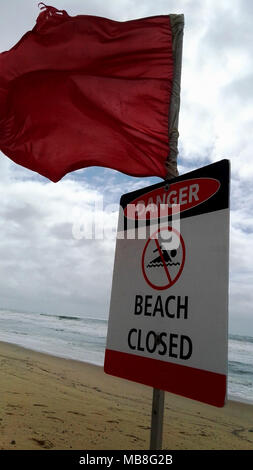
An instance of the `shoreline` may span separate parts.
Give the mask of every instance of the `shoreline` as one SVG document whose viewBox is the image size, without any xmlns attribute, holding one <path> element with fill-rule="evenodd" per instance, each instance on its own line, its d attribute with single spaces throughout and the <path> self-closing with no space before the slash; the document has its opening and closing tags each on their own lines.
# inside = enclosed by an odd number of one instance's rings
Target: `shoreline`
<svg viewBox="0 0 253 470">
<path fill-rule="evenodd" d="M 34 349 L 30 347 L 26 346 L 16 343 L 13 342 L 0 340 L 0 345 L 3 344 L 13 346 L 17 346 L 17 347 L 26 351 L 29 351 L 47 356 L 65 360 L 69 361 L 73 361 L 81 364 L 94 365 L 94 366 L 103 368 L 103 365 L 99 364 L 95 362 L 84 361 L 69 357 L 69 356 L 61 354 L 46 352 L 42 350 L 38 349 Z"/>
<path fill-rule="evenodd" d="M 149 446 L 152 397 L 152 388 L 105 374 L 102 367 L 66 358 L 61 358 L 44 353 L 34 351 L 9 343 L 0 342 L 0 381 L 1 385 L 0 404 L 0 449 L 46 449 L 133 450 L 147 450 Z M 228 449 L 253 449 L 253 406 L 242 402 L 228 400 L 224 408 L 218 408 L 181 397 L 166 393 L 165 398 L 164 430 L 163 435 L 163 449 L 177 450 Z"/>
<path fill-rule="evenodd" d="M 47 356 L 77 362 L 81 364 L 93 365 L 97 367 L 100 367 L 103 371 L 103 364 L 95 363 L 97 362 L 85 361 L 79 360 L 75 358 L 72 358 L 66 355 L 54 353 L 50 353 L 39 349 L 34 349 L 27 346 L 21 345 L 13 342 L 5 341 L 0 340 L 0 343 L 8 345 L 16 346 L 20 348 L 25 350 L 30 351 Z M 227 401 L 231 401 L 251 405 L 253 405 L 253 400 L 248 399 L 244 398 L 238 397 L 235 395 L 228 394 Z"/>
</svg>

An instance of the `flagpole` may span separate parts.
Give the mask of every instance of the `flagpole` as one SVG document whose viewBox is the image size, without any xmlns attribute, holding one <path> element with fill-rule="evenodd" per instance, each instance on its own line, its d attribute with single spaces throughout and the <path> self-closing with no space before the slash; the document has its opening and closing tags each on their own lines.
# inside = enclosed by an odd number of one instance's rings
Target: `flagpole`
<svg viewBox="0 0 253 470">
<path fill-rule="evenodd" d="M 164 405 L 164 400 L 165 392 L 159 389 L 153 388 L 153 395 L 152 412 L 151 423 L 150 446 L 150 450 L 161 450 L 162 448 L 163 427 Z"/>
<path fill-rule="evenodd" d="M 182 64 L 183 31 L 184 29 L 184 14 L 178 15 L 170 15 L 170 22 L 172 31 L 173 57 L 174 65 L 173 82 L 169 120 L 169 132 L 170 152 L 166 163 L 167 169 L 167 176 L 166 181 L 168 190 L 169 184 L 169 180 L 177 175 L 177 160 L 178 150 L 177 146 L 178 142 L 178 122 L 180 103 L 181 74 Z M 150 450 L 161 450 L 162 448 L 163 420 L 164 414 L 164 407 L 165 391 L 153 387 L 153 396 L 151 422 L 150 446 Z"/>
<path fill-rule="evenodd" d="M 182 60 L 183 42 L 184 20 L 184 14 L 172 14 L 170 17 L 170 21 L 172 32 L 172 48 L 174 68 L 173 73 L 173 80 L 171 97 L 169 115 L 169 147 L 170 145 L 169 153 L 166 164 L 167 170 L 167 179 L 170 179 L 178 175 L 177 168 L 178 144 L 178 139 L 179 135 L 178 130 L 179 118 L 180 100 L 181 80 Z"/>
</svg>

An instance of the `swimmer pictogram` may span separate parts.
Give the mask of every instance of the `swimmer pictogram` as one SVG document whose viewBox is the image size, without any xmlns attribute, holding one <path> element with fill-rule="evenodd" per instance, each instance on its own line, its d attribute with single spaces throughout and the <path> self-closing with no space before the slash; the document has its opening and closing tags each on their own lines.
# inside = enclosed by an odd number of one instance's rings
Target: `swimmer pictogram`
<svg viewBox="0 0 253 470">
<path fill-rule="evenodd" d="M 167 289 L 176 283 L 182 273 L 185 261 L 185 244 L 182 235 L 174 228 L 169 226 L 167 227 L 163 227 L 154 232 L 148 240 L 144 248 L 142 256 L 142 270 L 144 278 L 149 285 L 153 288 L 159 290 Z M 172 234 L 172 231 L 174 237 L 178 238 L 177 248 L 168 249 L 168 244 L 165 240 L 169 238 Z"/>
</svg>

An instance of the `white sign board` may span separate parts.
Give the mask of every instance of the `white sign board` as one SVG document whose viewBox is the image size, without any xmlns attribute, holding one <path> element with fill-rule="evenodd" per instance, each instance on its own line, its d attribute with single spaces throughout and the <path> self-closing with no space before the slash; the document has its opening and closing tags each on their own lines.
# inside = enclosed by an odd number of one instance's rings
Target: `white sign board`
<svg viewBox="0 0 253 470">
<path fill-rule="evenodd" d="M 174 179 L 122 196 L 118 235 L 116 249 L 105 362 L 106 373 L 138 382 L 217 406 L 223 406 L 226 398 L 228 333 L 228 270 L 229 248 L 229 161 L 223 160 Z M 172 205 L 179 216 L 176 221 L 172 218 Z"/>
</svg>

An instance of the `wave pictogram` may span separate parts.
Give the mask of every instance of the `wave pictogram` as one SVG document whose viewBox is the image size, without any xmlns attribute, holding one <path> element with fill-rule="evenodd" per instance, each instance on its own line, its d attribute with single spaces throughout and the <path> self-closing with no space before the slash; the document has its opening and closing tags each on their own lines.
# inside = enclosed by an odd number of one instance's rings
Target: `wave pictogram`
<svg viewBox="0 0 253 470">
<path fill-rule="evenodd" d="M 150 262 L 147 266 L 147 268 L 156 267 L 163 267 L 164 265 L 162 261 L 156 261 L 158 262 L 153 261 L 155 262 Z M 178 262 L 175 263 L 171 262 L 165 262 L 166 266 L 180 266 L 180 263 Z"/>
</svg>

